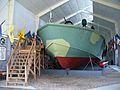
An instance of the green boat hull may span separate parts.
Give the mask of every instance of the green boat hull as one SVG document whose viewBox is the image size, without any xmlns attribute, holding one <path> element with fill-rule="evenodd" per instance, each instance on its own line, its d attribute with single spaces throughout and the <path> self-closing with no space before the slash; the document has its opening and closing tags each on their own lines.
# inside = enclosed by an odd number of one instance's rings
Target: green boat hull
<svg viewBox="0 0 120 90">
<path fill-rule="evenodd" d="M 97 32 L 93 30 L 84 28 L 82 28 L 75 26 L 70 25 L 56 24 L 48 24 L 38 30 L 38 34 L 42 39 L 45 45 L 45 48 L 47 52 L 51 55 L 55 57 L 63 57 L 65 61 L 65 57 L 73 58 L 73 62 L 75 62 L 74 58 L 99 58 L 101 60 L 102 53 L 104 48 L 105 48 L 105 41 L 103 37 Z M 66 62 L 69 62 L 69 60 L 68 58 Z M 60 61 L 59 59 L 58 61 Z M 64 68 L 66 68 L 65 66 Z M 79 60 L 80 62 L 80 59 Z"/>
</svg>

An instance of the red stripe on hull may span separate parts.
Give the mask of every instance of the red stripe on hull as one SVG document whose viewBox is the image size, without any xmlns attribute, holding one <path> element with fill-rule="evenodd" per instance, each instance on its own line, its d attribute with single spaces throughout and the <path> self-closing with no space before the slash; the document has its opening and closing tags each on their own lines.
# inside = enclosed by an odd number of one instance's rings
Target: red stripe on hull
<svg viewBox="0 0 120 90">
<path fill-rule="evenodd" d="M 86 57 L 88 58 L 84 57 L 56 57 L 56 58 L 63 69 L 64 68 L 78 68 L 86 65 L 90 60 L 90 58 Z M 97 62 L 101 61 L 97 58 L 92 58 L 91 57 L 92 61 Z"/>
</svg>

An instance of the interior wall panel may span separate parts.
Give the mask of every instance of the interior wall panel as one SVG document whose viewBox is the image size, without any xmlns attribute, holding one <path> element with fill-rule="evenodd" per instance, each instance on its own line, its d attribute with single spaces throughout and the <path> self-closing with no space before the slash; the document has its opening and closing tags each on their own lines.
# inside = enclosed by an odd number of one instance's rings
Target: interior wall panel
<svg viewBox="0 0 120 90">
<path fill-rule="evenodd" d="M 15 36 L 16 38 L 18 33 L 23 27 L 25 29 L 25 33 L 27 33 L 29 31 L 36 32 L 36 16 L 31 12 L 27 9 L 25 8 L 20 4 L 16 1 L 15 3 L 14 14 L 14 20 L 15 32 Z"/>
</svg>

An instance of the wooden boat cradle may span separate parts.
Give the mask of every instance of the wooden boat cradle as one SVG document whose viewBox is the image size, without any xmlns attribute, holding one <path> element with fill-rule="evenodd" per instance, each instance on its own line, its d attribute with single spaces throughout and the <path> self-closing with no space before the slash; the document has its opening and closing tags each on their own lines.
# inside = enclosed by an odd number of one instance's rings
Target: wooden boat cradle
<svg viewBox="0 0 120 90">
<path fill-rule="evenodd" d="M 26 38 L 25 40 L 27 41 L 31 41 L 32 43 L 32 45 L 26 45 L 23 49 L 22 46 L 23 42 L 21 42 L 21 40 L 18 41 L 14 50 L 13 49 L 13 53 L 11 55 L 10 59 L 8 61 L 7 66 L 7 70 L 6 83 L 7 85 L 22 86 L 27 85 L 28 81 L 29 74 L 30 76 L 31 74 L 34 78 L 35 80 L 37 75 L 40 76 L 40 68 L 42 67 L 44 70 L 44 47 L 43 43 L 37 41 L 39 43 L 37 46 L 36 42 L 36 38 L 35 37 L 31 39 Z"/>
</svg>

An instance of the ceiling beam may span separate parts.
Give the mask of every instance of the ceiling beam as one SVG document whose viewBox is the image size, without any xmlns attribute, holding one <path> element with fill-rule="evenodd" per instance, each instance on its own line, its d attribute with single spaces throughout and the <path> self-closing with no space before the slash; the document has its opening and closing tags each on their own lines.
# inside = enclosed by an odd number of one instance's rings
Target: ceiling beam
<svg viewBox="0 0 120 90">
<path fill-rule="evenodd" d="M 91 15 L 99 18 L 110 22 L 116 25 L 115 26 L 116 33 L 120 33 L 119 32 L 118 22 L 110 18 L 100 15 L 90 12 L 86 11 L 82 11 L 85 13 L 87 13 Z"/>
<path fill-rule="evenodd" d="M 41 12 L 36 16 L 40 17 L 53 10 L 57 8 L 58 7 L 59 7 L 64 4 L 68 2 L 70 0 L 63 0 L 58 3 L 52 6 Z"/>
<path fill-rule="evenodd" d="M 86 13 L 91 15 L 105 20 L 110 22 L 115 23 L 116 21 L 110 18 L 97 14 L 87 11 L 83 11 L 83 13 Z"/>
<path fill-rule="evenodd" d="M 97 14 L 92 13 L 90 14 L 94 16 L 102 19 L 113 23 L 114 25 L 115 23 L 115 32 L 118 33 L 119 33 L 119 29 L 118 22 L 110 18 L 102 16 Z"/>
<path fill-rule="evenodd" d="M 94 25 L 96 27 L 97 25 L 98 30 L 96 31 L 100 32 L 99 27 L 101 27 L 108 31 L 107 34 L 109 34 L 111 36 L 109 37 L 110 39 L 114 36 L 112 30 L 109 28 L 97 23 L 93 22 L 87 22 L 90 24 Z M 105 33 L 104 31 L 103 33 Z M 109 41 L 109 40 L 108 39 L 108 41 Z"/>
<path fill-rule="evenodd" d="M 98 3 L 102 4 L 106 6 L 107 6 L 120 10 L 120 5 L 113 3 L 112 2 L 113 1 L 109 0 L 105 1 L 106 0 L 90 0 L 95 2 Z M 109 1 L 110 1 L 111 1 L 110 3 Z"/>
<path fill-rule="evenodd" d="M 92 6 L 93 5 L 90 5 L 80 10 L 69 15 L 65 17 L 67 19 L 68 19 L 75 16 L 76 15 L 80 13 L 86 9 Z M 64 18 L 62 19 L 57 21 L 56 23 L 60 23 L 64 21 Z"/>
<path fill-rule="evenodd" d="M 96 27 L 101 27 L 107 30 L 111 31 L 111 29 L 100 24 L 93 22 L 89 21 L 88 23 L 94 25 L 98 26 Z"/>
</svg>

